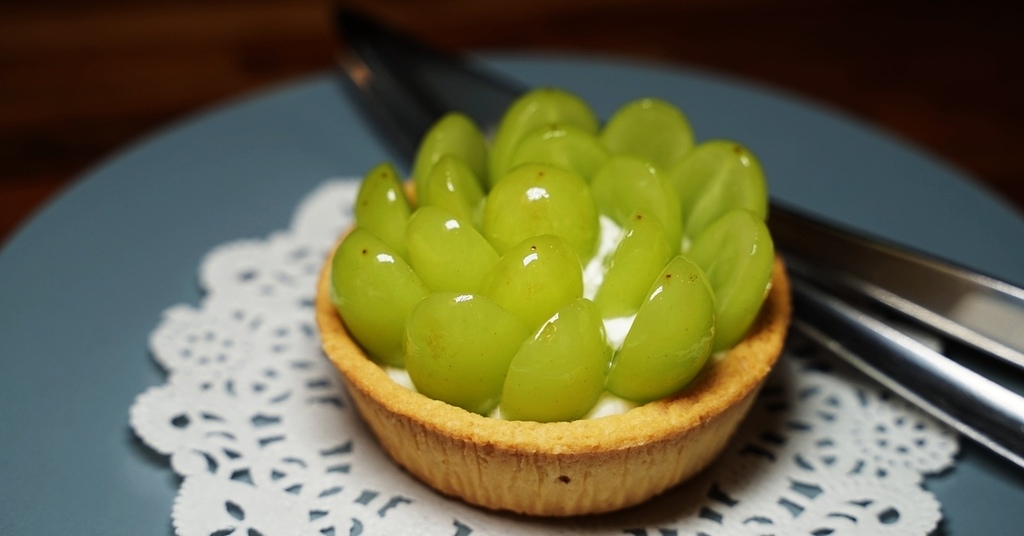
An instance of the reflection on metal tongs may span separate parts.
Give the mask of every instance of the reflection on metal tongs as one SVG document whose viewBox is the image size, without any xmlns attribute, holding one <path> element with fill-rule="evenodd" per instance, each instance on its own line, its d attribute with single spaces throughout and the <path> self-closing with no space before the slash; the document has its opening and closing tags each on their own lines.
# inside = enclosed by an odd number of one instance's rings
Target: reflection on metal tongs
<svg viewBox="0 0 1024 536">
<path fill-rule="evenodd" d="M 878 310 L 905 318 L 927 331 L 1024 370 L 1024 290 L 924 255 L 840 229 L 773 203 L 769 224 L 778 250 L 786 257 L 794 290 L 794 328 L 832 351 L 903 397 L 1017 465 L 1024 467 L 1024 397 L 943 355 L 879 319 Z M 487 131 L 496 127 L 505 108 L 524 90 L 520 85 L 487 72 L 466 61 L 439 53 L 358 13 L 340 7 L 335 21 L 343 43 L 338 62 L 377 128 L 410 164 L 420 138 L 441 114 L 456 109 L 475 119 Z"/>
</svg>

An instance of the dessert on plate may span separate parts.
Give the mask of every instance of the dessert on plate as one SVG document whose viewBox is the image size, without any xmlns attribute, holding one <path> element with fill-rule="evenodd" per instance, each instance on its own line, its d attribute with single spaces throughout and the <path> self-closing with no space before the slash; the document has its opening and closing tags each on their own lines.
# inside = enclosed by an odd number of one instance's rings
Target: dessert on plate
<svg viewBox="0 0 1024 536">
<path fill-rule="evenodd" d="M 543 88 L 527 93 L 511 106 L 490 142 L 467 117 L 449 113 L 424 138 L 408 183 L 387 163 L 367 173 L 355 205 L 356 225 L 340 241 L 321 273 L 315 312 L 325 352 L 338 369 L 360 413 L 385 450 L 398 464 L 438 491 L 487 508 L 544 516 L 568 516 L 612 511 L 640 503 L 689 478 L 712 462 L 744 417 L 782 349 L 790 315 L 788 280 L 763 221 L 768 208 L 764 176 L 754 156 L 739 143 L 717 139 L 696 144 L 683 112 L 659 99 L 641 99 L 624 105 L 602 126 L 586 103 L 561 89 Z"/>
</svg>

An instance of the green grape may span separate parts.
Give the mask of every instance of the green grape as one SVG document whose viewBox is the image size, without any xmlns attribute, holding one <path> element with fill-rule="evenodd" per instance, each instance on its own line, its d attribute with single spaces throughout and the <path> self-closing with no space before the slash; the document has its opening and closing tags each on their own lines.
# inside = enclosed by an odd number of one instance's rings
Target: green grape
<svg viewBox="0 0 1024 536">
<path fill-rule="evenodd" d="M 583 296 L 582 269 L 578 258 L 560 237 L 552 235 L 540 235 L 528 238 L 505 253 L 485 279 L 483 294 L 519 318 L 528 329 L 535 329 L 548 319 L 563 305 Z"/>
<path fill-rule="evenodd" d="M 505 113 L 494 136 L 490 156 L 489 181 L 492 188 L 512 169 L 511 162 L 515 150 L 523 136 L 536 129 L 553 123 L 576 126 L 589 133 L 594 134 L 598 133 L 598 120 L 591 108 L 580 98 L 563 90 L 554 88 L 539 88 L 528 92 L 518 98 Z"/>
<path fill-rule="evenodd" d="M 593 303 L 585 299 L 578 299 L 564 306 L 521 345 L 511 362 L 505 379 L 500 408 L 503 418 L 514 420 L 528 420 L 541 422 L 570 421 L 584 417 L 595 404 L 604 390 L 605 377 L 611 355 L 605 339 L 604 326 Z"/>
<path fill-rule="evenodd" d="M 411 210 L 395 168 L 389 163 L 382 163 L 375 167 L 365 176 L 358 193 L 354 210 L 356 226 L 367 230 L 391 248 L 401 257 L 406 258 L 406 246 L 405 229 Z"/>
<path fill-rule="evenodd" d="M 673 255 L 678 252 L 681 244 L 683 229 L 678 197 L 669 182 L 657 168 L 642 160 L 629 156 L 612 156 L 598 171 L 591 182 L 591 193 L 601 213 L 610 217 L 621 226 L 625 226 L 635 212 L 642 209 L 654 216 L 662 224 Z"/>
<path fill-rule="evenodd" d="M 607 387 L 610 392 L 628 400 L 643 403 L 670 395 L 687 385 L 703 367 L 711 352 L 715 331 L 715 306 L 712 291 L 701 269 L 686 257 L 677 256 L 668 264 L 655 281 L 614 359 L 608 375 Z"/>
<path fill-rule="evenodd" d="M 542 234 L 552 234 L 560 236 L 576 252 L 581 262 L 586 262 L 595 254 L 599 236 L 599 216 L 596 205 L 584 180 L 574 173 L 547 165 L 537 164 L 524 164 L 511 172 L 491 191 L 485 203 L 483 214 L 483 233 L 499 253 L 503 254 L 513 246 L 530 237 Z"/>
<path fill-rule="evenodd" d="M 409 316 L 405 331 L 406 367 L 410 377 L 417 390 L 427 396 L 481 414 L 486 414 L 497 407 L 510 362 L 529 332 L 515 317 L 484 296 L 444 292 L 431 294 L 419 302 Z"/>
<path fill-rule="evenodd" d="M 594 301 L 603 318 L 611 318 L 631 315 L 637 311 L 650 289 L 651 284 L 673 256 L 665 236 L 664 226 L 646 211 L 642 209 L 635 213 L 625 225 L 623 237 L 612 254 L 608 258 L 604 279 L 595 296 Z"/>
<path fill-rule="evenodd" d="M 445 154 L 452 154 L 458 156 L 468 165 L 482 185 L 486 183 L 487 171 L 487 145 L 483 134 L 475 123 L 465 115 L 457 112 L 450 112 L 437 121 L 430 129 L 420 143 L 413 165 L 413 176 L 417 191 L 423 191 L 427 177 L 432 169 Z"/>
<path fill-rule="evenodd" d="M 765 177 L 759 162 L 751 152 L 738 143 L 726 140 L 712 140 L 700 144 L 672 169 L 668 176 L 680 198 L 687 236 L 692 240 L 722 215 L 734 209 L 743 208 L 764 219 L 767 213 L 768 197 Z"/>
<path fill-rule="evenodd" d="M 480 184 L 470 167 L 460 158 L 454 155 L 443 155 L 427 176 L 424 189 L 417 192 L 420 206 L 430 205 L 439 207 L 449 211 L 465 222 L 476 222 L 478 218 L 478 210 L 484 197 Z"/>
<path fill-rule="evenodd" d="M 762 219 L 746 209 L 736 209 L 721 217 L 696 238 L 688 254 L 706 273 L 716 298 L 717 322 L 715 351 L 730 348 L 742 339 L 756 316 L 769 289 L 774 259 L 774 246 L 768 229 Z"/>
<path fill-rule="evenodd" d="M 344 239 L 333 255 L 331 269 L 331 297 L 347 329 L 375 361 L 385 365 L 402 366 L 404 359 L 402 344 L 405 321 L 412 309 L 430 291 L 412 269 L 395 251 L 364 229 L 356 228 Z"/>
<path fill-rule="evenodd" d="M 623 154 L 635 156 L 653 164 L 662 169 L 668 169 L 684 157 L 694 144 L 694 136 L 688 120 L 678 108 L 666 101 L 650 98 L 644 98 L 626 104 L 614 113 L 605 126 L 600 138 L 612 154 Z"/>
<path fill-rule="evenodd" d="M 538 163 L 549 164 L 575 173 L 589 181 L 597 170 L 609 155 L 593 133 L 573 125 L 550 124 L 531 131 L 523 136 L 513 153 L 510 163 L 510 169 L 525 163 Z"/>
<path fill-rule="evenodd" d="M 432 206 L 422 206 L 410 218 L 407 230 L 409 253 L 409 263 L 425 284 L 433 291 L 450 291 L 466 293 L 476 293 L 480 291 L 484 276 L 497 264 L 499 257 L 493 248 L 474 227 L 444 209 Z"/>
</svg>

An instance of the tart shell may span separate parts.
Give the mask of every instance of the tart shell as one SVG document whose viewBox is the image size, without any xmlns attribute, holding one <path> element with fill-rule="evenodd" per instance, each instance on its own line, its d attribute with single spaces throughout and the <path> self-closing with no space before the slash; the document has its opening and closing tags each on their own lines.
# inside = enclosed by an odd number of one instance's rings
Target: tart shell
<svg viewBox="0 0 1024 536">
<path fill-rule="evenodd" d="M 791 314 L 789 282 L 780 258 L 775 260 L 771 290 L 746 338 L 708 366 L 693 382 L 677 394 L 632 409 L 622 414 L 570 422 L 539 423 L 488 418 L 433 399 L 395 383 L 380 366 L 371 360 L 349 334 L 329 297 L 330 262 L 326 263 L 317 288 L 316 315 L 324 352 L 339 371 L 361 416 L 385 450 L 402 468 L 440 492 L 485 508 L 539 516 L 570 516 L 608 512 L 633 506 L 663 492 L 698 473 L 719 455 L 751 406 L 759 390 L 782 350 Z"/>
</svg>

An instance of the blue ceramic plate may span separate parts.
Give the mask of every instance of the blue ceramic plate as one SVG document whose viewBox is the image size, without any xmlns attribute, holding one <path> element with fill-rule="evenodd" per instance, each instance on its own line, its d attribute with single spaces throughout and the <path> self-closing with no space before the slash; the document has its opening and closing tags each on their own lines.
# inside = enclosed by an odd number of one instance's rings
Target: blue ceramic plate
<svg viewBox="0 0 1024 536">
<path fill-rule="evenodd" d="M 147 354 L 147 338 L 167 306 L 199 300 L 195 272 L 202 256 L 214 246 L 236 238 L 259 237 L 286 227 L 297 202 L 324 178 L 360 174 L 391 154 L 375 139 L 335 78 L 328 73 L 229 104 L 167 129 L 123 152 L 77 182 L 33 218 L 0 250 L 0 534 L 169 535 L 171 506 L 178 485 L 166 462 L 135 441 L 127 423 L 127 409 L 138 393 L 165 380 Z M 588 59 L 505 56 L 487 58 L 493 66 L 530 84 L 557 84 L 585 97 L 602 117 L 633 96 L 662 96 L 684 107 L 701 139 L 724 136 L 743 141 L 760 157 L 777 198 L 1022 284 L 1024 279 L 1024 221 L 1005 204 L 982 191 L 961 173 L 895 139 L 827 109 L 784 94 L 692 71 Z M 946 519 L 941 531 L 950 534 L 1007 534 L 1024 525 L 1024 473 L 966 443 L 957 468 L 926 483 L 943 502 Z"/>
</svg>

